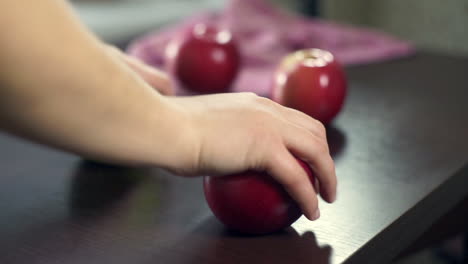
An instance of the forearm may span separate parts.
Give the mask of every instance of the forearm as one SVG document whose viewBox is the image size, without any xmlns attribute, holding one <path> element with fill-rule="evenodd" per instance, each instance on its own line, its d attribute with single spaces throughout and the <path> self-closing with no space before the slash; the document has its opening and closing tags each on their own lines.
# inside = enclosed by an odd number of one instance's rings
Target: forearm
<svg viewBox="0 0 468 264">
<path fill-rule="evenodd" d="M 9 10 L 1 15 L 0 25 L 2 33 L 0 55 L 0 121 L 6 129 L 26 137 L 83 155 L 101 160 L 164 166 L 170 167 L 178 151 L 187 146 L 183 120 L 176 121 L 180 112 L 172 107 L 164 98 L 145 83 L 120 61 L 111 56 L 105 49 L 102 44 L 83 27 L 72 14 L 65 3 L 57 0 L 31 1 L 23 0 L 2 0 L 0 4 L 0 10 Z"/>
</svg>

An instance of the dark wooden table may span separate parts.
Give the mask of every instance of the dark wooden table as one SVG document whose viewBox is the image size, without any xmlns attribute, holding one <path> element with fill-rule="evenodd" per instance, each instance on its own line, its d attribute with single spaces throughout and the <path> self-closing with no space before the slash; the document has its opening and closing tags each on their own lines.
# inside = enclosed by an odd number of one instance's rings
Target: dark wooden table
<svg viewBox="0 0 468 264">
<path fill-rule="evenodd" d="M 157 169 L 112 167 L 84 161 L 77 157 L 21 141 L 6 135 L 0 135 L 0 263 L 267 263 L 387 263 L 413 242 L 438 219 L 468 195 L 468 59 L 422 53 L 410 58 L 378 64 L 348 68 L 350 91 L 346 107 L 329 132 L 329 139 L 336 162 L 339 179 L 339 198 L 335 205 L 321 204 L 322 217 L 319 221 L 310 222 L 302 218 L 286 231 L 272 235 L 257 237 L 246 237 L 226 231 L 213 217 L 204 200 L 200 178 L 192 179 L 181 178 Z"/>
</svg>

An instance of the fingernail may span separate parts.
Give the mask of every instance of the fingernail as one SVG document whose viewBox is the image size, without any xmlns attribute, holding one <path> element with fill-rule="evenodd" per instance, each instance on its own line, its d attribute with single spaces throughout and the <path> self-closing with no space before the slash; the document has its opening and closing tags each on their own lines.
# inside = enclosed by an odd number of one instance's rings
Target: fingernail
<svg viewBox="0 0 468 264">
<path fill-rule="evenodd" d="M 315 212 L 313 214 L 311 218 L 312 222 L 314 220 L 317 220 L 320 216 L 320 210 L 317 208 Z"/>
</svg>

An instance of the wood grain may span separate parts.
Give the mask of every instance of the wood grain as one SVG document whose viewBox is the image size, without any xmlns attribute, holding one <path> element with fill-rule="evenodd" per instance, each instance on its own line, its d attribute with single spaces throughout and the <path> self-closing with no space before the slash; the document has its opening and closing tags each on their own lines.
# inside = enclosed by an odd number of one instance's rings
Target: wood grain
<svg viewBox="0 0 468 264">
<path fill-rule="evenodd" d="M 190 179 L 175 176 L 158 169 L 127 168 L 93 163 L 74 156 L 22 141 L 6 135 L 0 135 L 0 263 L 245 263 L 387 263 L 418 237 L 442 215 L 448 211 L 467 195 L 468 167 L 468 59 L 449 57 L 428 53 L 422 53 L 407 59 L 346 69 L 351 89 L 344 111 L 329 130 L 329 139 L 339 178 L 339 195 L 337 203 L 332 205 L 321 203 L 322 218 L 314 223 L 301 218 L 289 229 L 277 234 L 257 237 L 249 237 L 227 231 L 211 214 L 204 200 L 200 178 Z"/>
</svg>

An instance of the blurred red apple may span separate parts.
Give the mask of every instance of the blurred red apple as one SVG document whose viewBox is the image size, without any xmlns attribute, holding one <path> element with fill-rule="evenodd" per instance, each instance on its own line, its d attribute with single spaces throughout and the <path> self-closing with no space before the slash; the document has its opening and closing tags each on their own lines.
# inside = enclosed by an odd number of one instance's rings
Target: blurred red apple
<svg viewBox="0 0 468 264">
<path fill-rule="evenodd" d="M 274 179 L 264 172 L 248 171 L 232 175 L 214 177 L 210 176 L 204 177 L 204 187 L 205 197 L 214 215 L 227 227 L 243 233 L 252 234 L 266 234 L 281 230 L 288 227 L 303 214 L 298 206 L 287 193 Z M 309 167 L 303 162 L 299 160 L 298 161 L 307 173 L 312 183 L 315 179 Z"/>
<path fill-rule="evenodd" d="M 347 88 L 347 81 L 343 69 L 330 52 L 318 49 L 310 49 L 306 50 L 300 50 L 286 56 L 280 64 L 274 77 L 274 83 L 272 89 L 272 99 L 282 105 L 296 109 L 305 113 L 325 124 L 329 124 L 341 110 L 345 99 Z"/>
<path fill-rule="evenodd" d="M 222 29 L 206 24 L 197 24 L 170 42 L 166 50 L 166 54 L 169 70 L 173 75 L 182 87 L 194 92 L 201 93 L 219 93 L 228 91 L 239 70 L 240 64 L 240 56 L 237 45 L 230 31 L 226 29 Z"/>
</svg>

